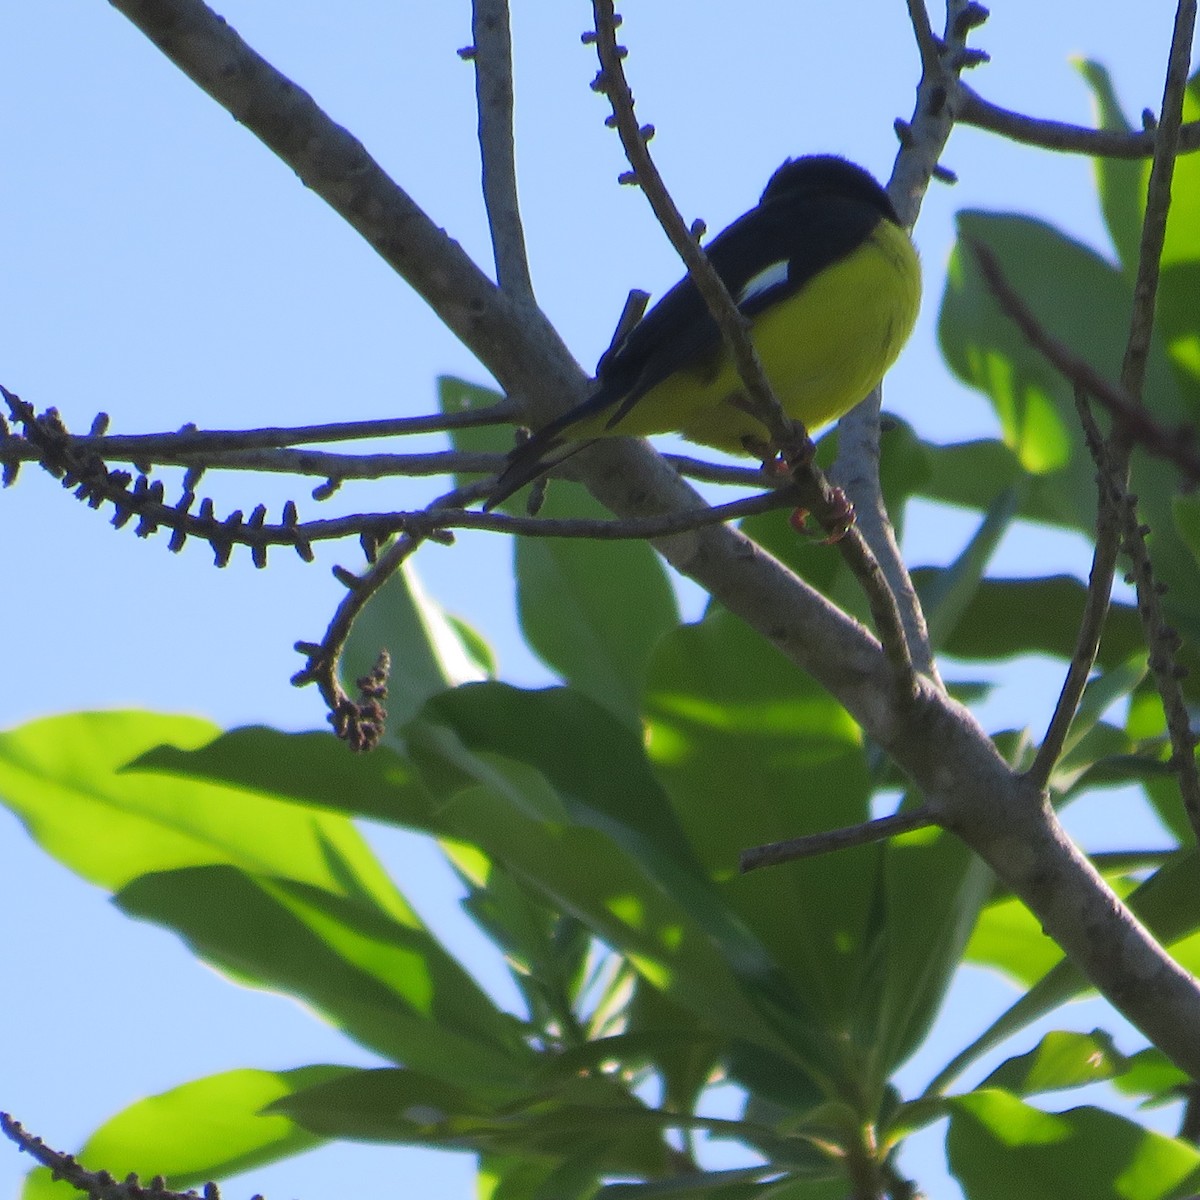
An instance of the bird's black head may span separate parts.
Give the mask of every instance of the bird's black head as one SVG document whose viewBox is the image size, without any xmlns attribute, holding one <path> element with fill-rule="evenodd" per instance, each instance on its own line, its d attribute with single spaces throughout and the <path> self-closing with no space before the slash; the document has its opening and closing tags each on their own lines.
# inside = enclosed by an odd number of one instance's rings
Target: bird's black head
<svg viewBox="0 0 1200 1200">
<path fill-rule="evenodd" d="M 885 191 L 867 171 L 843 158 L 831 155 L 813 155 L 786 160 L 773 174 L 762 194 L 760 204 L 800 197 L 827 195 L 859 200 L 875 207 L 894 222 L 899 223 L 895 209 Z"/>
</svg>

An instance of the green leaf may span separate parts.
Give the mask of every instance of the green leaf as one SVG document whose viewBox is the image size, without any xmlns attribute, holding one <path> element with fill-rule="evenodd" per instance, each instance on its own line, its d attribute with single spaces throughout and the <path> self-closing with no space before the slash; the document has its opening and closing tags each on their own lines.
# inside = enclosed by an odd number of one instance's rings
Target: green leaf
<svg viewBox="0 0 1200 1200">
<path fill-rule="evenodd" d="M 1185 544 L 1195 558 L 1200 561 L 1200 496 L 1193 493 L 1175 496 L 1173 503 L 1173 512 L 1176 529 Z"/>
<path fill-rule="evenodd" d="M 496 684 L 462 688 L 434 700 L 426 709 L 426 718 L 449 724 L 472 752 L 503 756 L 535 768 L 555 790 L 565 816 L 574 824 L 598 830 L 608 836 L 709 933 L 739 977 L 768 984 L 777 968 L 761 944 L 729 911 L 705 874 L 664 791 L 651 772 L 642 742 L 591 700 L 569 689 L 522 690 Z"/>
<path fill-rule="evenodd" d="M 715 1123 L 647 1108 L 618 1082 L 605 1076 L 572 1078 L 551 1089 L 506 1102 L 407 1070 L 378 1069 L 363 1071 L 287 1098 L 278 1107 L 305 1127 L 324 1136 L 469 1149 L 480 1153 L 511 1154 L 562 1159 L 572 1154 L 595 1158 L 602 1173 L 662 1173 L 668 1153 L 661 1133 L 673 1127 L 706 1126 Z M 737 1122 L 714 1122 L 736 1128 Z"/>
<path fill-rule="evenodd" d="M 116 890 L 144 873 L 209 864 L 222 864 L 317 886 L 333 893 L 361 892 L 394 916 L 408 913 L 407 906 L 348 819 L 255 793 L 174 776 L 120 769 L 163 742 L 182 750 L 195 750 L 216 737 L 216 728 L 198 720 L 131 712 L 82 714 L 37 721 L 0 736 L 0 795 L 46 852 L 90 882 Z"/>
<path fill-rule="evenodd" d="M 1161 1200 L 1182 1195 L 1200 1180 L 1200 1152 L 1186 1143 L 1151 1132 L 1115 1114 L 1087 1106 L 1053 1114 L 1042 1112 L 1003 1091 L 989 1089 L 949 1100 L 951 1115 L 947 1149 L 951 1170 L 971 1200 L 1060 1200 L 1067 1196 L 1085 1196 L 1092 1200 Z"/>
<path fill-rule="evenodd" d="M 992 871 L 949 832 L 929 827 L 888 840 L 883 859 L 886 918 L 882 938 L 885 948 L 885 974 L 879 985 L 879 1017 L 874 1037 L 868 1040 L 874 1051 L 876 1077 L 881 1081 L 912 1054 L 930 1031 L 978 916 L 993 887 Z"/>
<path fill-rule="evenodd" d="M 531 537 L 515 539 L 515 565 L 520 623 L 529 646 L 566 681 L 595 700 L 632 728 L 637 728 L 647 663 L 657 640 L 679 622 L 674 594 L 660 559 L 647 542 Z M 548 518 L 584 516 L 600 518 L 612 515 L 579 489 L 550 489 L 541 513 Z"/>
<path fill-rule="evenodd" d="M 342 1076 L 350 1069 L 331 1066 L 313 1066 L 287 1071 L 235 1070 L 200 1079 L 138 1101 L 105 1123 L 90 1137 L 77 1157 L 89 1171 L 107 1170 L 118 1179 L 135 1172 L 146 1187 L 155 1175 L 164 1175 L 169 1189 L 180 1190 L 215 1180 L 303 1152 L 324 1140 L 278 1112 L 263 1113 L 268 1106 L 297 1092 Z M 29 1174 L 21 1200 L 63 1200 L 78 1193 L 66 1182 L 53 1182 L 49 1169 L 39 1168 Z"/>
<path fill-rule="evenodd" d="M 991 578 L 982 580 L 943 647 L 953 657 L 972 661 L 1004 659 L 1023 654 L 1045 654 L 1066 659 L 1071 658 L 1086 592 L 1085 585 L 1071 576 L 1059 575 L 1025 579 Z M 1143 647 L 1142 629 L 1134 606 L 1117 603 L 1110 608 L 1098 658 L 1101 667 L 1115 666 Z M 919 591 L 924 593 L 938 574 L 930 568 L 920 568 L 912 573 Z"/>
<path fill-rule="evenodd" d="M 584 1158 L 576 1153 L 563 1160 L 541 1157 L 533 1159 L 521 1154 L 505 1154 L 488 1153 L 480 1155 L 477 1175 L 477 1200 L 593 1200 L 601 1186 L 597 1179 L 596 1156 Z"/>
<path fill-rule="evenodd" d="M 962 212 L 958 219 L 960 241 L 952 257 L 939 325 L 940 341 L 949 366 L 967 383 L 988 395 L 1000 419 L 1005 441 L 1028 472 L 1045 476 L 1059 520 L 1091 534 L 1095 509 L 1094 467 L 1078 435 L 1072 388 L 1027 342 L 992 297 L 969 245 L 972 240 L 986 245 L 995 255 L 1007 279 L 1047 331 L 1081 355 L 1108 378 L 1118 379 L 1130 305 L 1129 284 L 1120 271 L 1080 244 L 1047 225 L 1014 215 Z M 1182 418 L 1177 390 L 1161 346 L 1157 342 L 1148 362 L 1145 395 L 1161 419 Z"/>
<path fill-rule="evenodd" d="M 965 961 L 995 968 L 1022 986 L 1029 988 L 1063 960 L 1063 952 L 1053 940 L 1045 935 L 1038 920 L 1023 903 L 1015 897 L 1008 896 L 988 904 L 979 917 L 964 952 Z"/>
<path fill-rule="evenodd" d="M 1150 160 L 1126 160 L 1098 155 L 1092 161 L 1103 214 L 1111 238 L 1124 271 L 1131 277 L 1136 274 Z M 1098 128 L 1132 133 L 1132 129 L 1120 105 L 1110 74 L 1102 64 L 1091 60 L 1077 60 L 1075 65 L 1092 91 Z"/>
<path fill-rule="evenodd" d="M 342 661 L 342 683 L 350 695 L 356 694 L 355 680 L 369 674 L 382 650 L 388 650 L 392 666 L 388 684 L 386 742 L 396 748 L 402 747 L 396 730 L 409 721 L 429 697 L 460 683 L 486 678 L 478 659 L 491 656 L 478 633 L 463 637 L 464 622 L 450 619 L 438 603 L 425 592 L 412 561 L 406 561 L 370 599 L 356 619 Z"/>
<path fill-rule="evenodd" d="M 1177 1101 L 1190 1082 L 1189 1077 L 1166 1058 L 1162 1052 L 1153 1047 L 1148 1047 L 1127 1058 L 1127 1069 L 1113 1080 L 1114 1088 L 1127 1095 L 1151 1097 L 1153 1102 L 1162 1103 Z"/>
<path fill-rule="evenodd" d="M 1097 1028 L 1089 1034 L 1067 1031 L 1053 1031 L 1045 1035 L 1031 1052 L 1007 1059 L 982 1082 L 980 1089 L 999 1088 L 1015 1095 L 1026 1096 L 1051 1091 L 1078 1087 L 1110 1079 L 1123 1073 L 1127 1068 L 1128 1060 L 1116 1048 L 1109 1034 Z"/>
<path fill-rule="evenodd" d="M 648 752 L 692 846 L 727 904 L 762 941 L 808 1006 L 833 1021 L 841 1021 L 856 1004 L 881 848 L 870 846 L 740 876 L 738 852 L 753 845 L 860 822 L 869 816 L 870 779 L 857 726 L 839 705 L 768 643 L 726 612 L 716 611 L 700 623 L 679 628 L 661 643 L 651 671 L 647 700 Z"/>
<path fill-rule="evenodd" d="M 776 1052 L 785 1052 L 786 1044 L 770 1031 L 708 932 L 680 901 L 737 934 L 721 907 L 705 900 L 704 879 L 688 875 L 678 863 L 672 876 L 676 888 L 666 889 L 613 838 L 632 838 L 628 828 L 610 819 L 604 831 L 577 825 L 571 815 L 578 796 L 561 795 L 538 770 L 489 751 L 470 749 L 452 728 L 426 719 L 409 729 L 410 745 L 431 791 L 441 799 L 437 810 L 441 833 L 478 846 L 550 904 L 582 920 L 604 943 L 625 954 L 644 976 L 685 1005 L 739 1035 L 759 1039 Z M 627 782 L 611 770 L 592 784 L 618 792 Z M 595 707 L 614 733 L 630 738 L 624 727 Z M 670 860 L 664 854 L 657 866 L 670 872 Z M 588 754 L 604 749 L 605 741 L 593 742 Z M 559 741 L 546 738 L 543 746 L 562 746 Z"/>
<path fill-rule="evenodd" d="M 451 376 L 439 376 L 436 382 L 440 410 L 445 413 L 456 413 L 489 408 L 505 399 L 503 394 L 494 389 Z M 501 424 L 456 429 L 450 432 L 451 440 L 457 450 L 474 453 L 507 453 L 514 445 L 513 431 Z M 476 477 L 455 475 L 456 486 L 462 487 L 473 481 Z"/>
<path fill-rule="evenodd" d="M 919 595 L 925 612 L 931 646 L 936 651 L 941 651 L 959 626 L 978 592 L 986 569 L 1000 541 L 1008 530 L 1018 511 L 1021 488 L 1015 485 L 1004 492 L 990 505 L 984 519 L 960 555 L 946 568 L 937 572 Z"/>
<path fill-rule="evenodd" d="M 342 897 L 290 881 L 249 876 L 228 866 L 192 868 L 144 875 L 120 891 L 114 901 L 127 914 L 168 926 L 181 934 L 196 953 L 243 982 L 276 990 L 303 1000 L 349 1036 L 386 1057 L 452 1080 L 485 1080 L 512 1085 L 524 1077 L 534 1063 L 521 1038 L 516 1020 L 498 1011 L 487 996 L 412 914 L 403 924 L 359 897 Z"/>
<path fill-rule="evenodd" d="M 158 746 L 137 758 L 126 772 L 147 770 L 162 775 L 197 778 L 295 804 L 397 824 L 408 824 L 412 810 L 429 806 L 430 800 L 416 771 L 404 758 L 384 745 L 369 754 L 348 754 L 345 744 L 330 733 L 285 733 L 258 725 L 233 730 L 191 750 L 168 745 Z"/>
</svg>

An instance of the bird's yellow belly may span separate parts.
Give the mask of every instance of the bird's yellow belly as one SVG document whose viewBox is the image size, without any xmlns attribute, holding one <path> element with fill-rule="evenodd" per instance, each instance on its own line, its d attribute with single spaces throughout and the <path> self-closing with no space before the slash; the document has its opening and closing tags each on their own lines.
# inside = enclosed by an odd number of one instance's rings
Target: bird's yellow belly
<svg viewBox="0 0 1200 1200">
<path fill-rule="evenodd" d="M 814 431 L 838 418 L 864 398 L 877 384 L 896 358 L 912 330 L 919 307 L 921 288 L 919 261 L 908 237 L 890 221 L 881 221 L 869 239 L 846 259 L 820 273 L 797 294 L 759 315 L 752 324 L 751 336 L 777 396 L 789 416 Z M 766 429 L 730 402 L 742 393 L 742 384 L 725 350 L 711 359 L 670 377 L 647 392 L 609 433 L 639 436 L 679 429 L 687 439 L 734 453 L 745 452 L 744 439 L 766 440 Z"/>
</svg>

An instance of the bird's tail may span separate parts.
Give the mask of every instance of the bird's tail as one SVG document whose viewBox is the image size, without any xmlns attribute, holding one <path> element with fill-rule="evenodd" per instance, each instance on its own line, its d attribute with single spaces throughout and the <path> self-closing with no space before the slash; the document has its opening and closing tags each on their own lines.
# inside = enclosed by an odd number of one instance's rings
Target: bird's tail
<svg viewBox="0 0 1200 1200">
<path fill-rule="evenodd" d="M 569 443 L 552 424 L 534 435 L 510 452 L 507 464 L 498 477 L 492 491 L 482 506 L 484 511 L 490 511 L 529 483 L 534 482 L 580 451 L 593 444 L 596 439 Z"/>
</svg>

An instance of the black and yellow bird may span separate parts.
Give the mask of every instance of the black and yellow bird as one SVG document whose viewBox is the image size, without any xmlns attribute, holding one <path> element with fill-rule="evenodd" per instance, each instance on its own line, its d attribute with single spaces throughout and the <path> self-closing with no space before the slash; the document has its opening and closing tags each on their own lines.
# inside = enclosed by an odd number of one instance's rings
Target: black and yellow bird
<svg viewBox="0 0 1200 1200">
<path fill-rule="evenodd" d="M 773 390 L 789 416 L 814 431 L 843 415 L 875 387 L 908 340 L 919 308 L 921 285 L 918 257 L 886 192 L 868 172 L 838 156 L 808 156 L 786 161 L 771 177 L 758 204 L 708 243 L 706 253 L 742 313 L 750 319 L 751 336 Z M 592 395 L 581 404 L 546 425 L 513 451 L 486 504 L 491 508 L 592 440 L 607 436 L 639 436 L 676 430 L 690 440 L 728 452 L 745 453 L 768 442 L 767 429 L 738 404 L 743 387 L 716 325 L 690 276 L 675 284 L 601 361 Z"/>
</svg>

